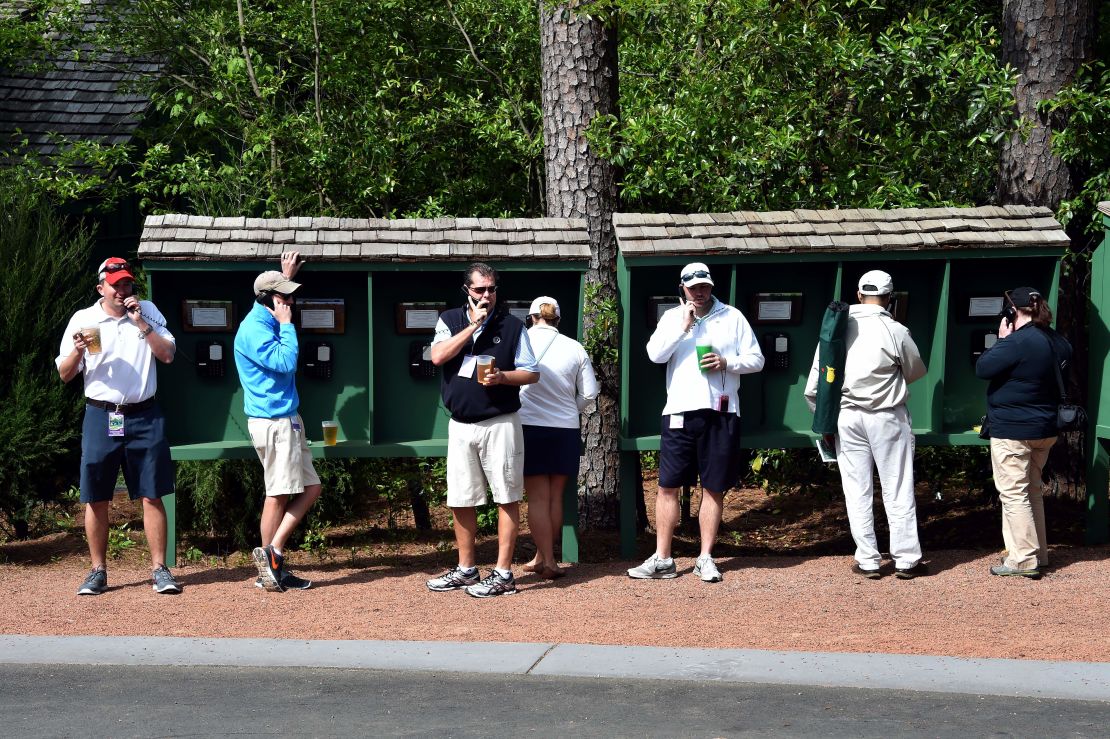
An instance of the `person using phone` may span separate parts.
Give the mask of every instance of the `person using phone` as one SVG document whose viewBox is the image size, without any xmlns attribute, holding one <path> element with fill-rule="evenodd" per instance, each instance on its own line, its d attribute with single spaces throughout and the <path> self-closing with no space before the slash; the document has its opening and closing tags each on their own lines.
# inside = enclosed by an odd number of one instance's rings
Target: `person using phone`
<svg viewBox="0 0 1110 739">
<path fill-rule="evenodd" d="M 91 306 L 78 311 L 70 318 L 55 364 L 64 383 L 83 373 L 86 404 L 82 433 L 80 499 L 85 505 L 85 528 L 93 568 L 78 589 L 78 595 L 99 595 L 108 588 L 106 561 L 109 528 L 108 511 L 121 465 L 131 500 L 142 499 L 144 527 L 153 568 L 153 590 L 158 593 L 180 593 L 182 588 L 165 565 L 167 518 L 161 497 L 174 492 L 174 470 L 165 434 L 163 414 L 155 399 L 157 380 L 155 361 L 172 363 L 176 350 L 175 338 L 165 325 L 165 318 L 151 301 L 138 300 L 133 270 L 127 260 L 113 256 L 100 264 L 97 273 L 99 299 Z"/>
<path fill-rule="evenodd" d="M 447 506 L 452 510 L 459 565 L 440 576 L 426 581 L 427 588 L 437 592 L 464 589 L 471 596 L 485 598 L 516 593 L 516 585 L 511 566 L 519 524 L 519 503 L 523 496 L 524 441 L 518 412 L 521 406 L 520 387 L 541 379 L 524 323 L 498 306 L 498 274 L 491 266 L 478 262 L 467 267 L 462 288 L 467 304 L 440 314 L 430 352 L 433 364 L 442 368 L 441 391 L 444 406 L 452 416 L 448 428 L 447 474 Z M 487 502 L 487 487 L 498 507 L 498 562 L 486 578 L 480 578 L 476 562 L 477 508 Z M 478 358 L 493 357 L 493 368 L 478 381 Z"/>
<path fill-rule="evenodd" d="M 658 488 L 656 503 L 656 551 L 642 564 L 626 572 L 633 579 L 676 578 L 677 570 L 672 554 L 673 535 L 679 519 L 679 495 L 683 486 L 693 485 L 700 477 L 702 497 L 698 515 L 702 547 L 692 570 L 703 582 L 719 582 L 722 577 L 711 554 L 721 521 L 724 494 L 738 484 L 741 475 L 739 390 L 741 375 L 762 371 L 765 360 L 755 335 L 742 312 L 711 295 L 714 283 L 707 266 L 699 262 L 687 264 L 680 272 L 680 305 L 664 312 L 646 347 L 651 361 L 666 365 L 667 400 L 662 412 Z"/>
<path fill-rule="evenodd" d="M 242 387 L 249 434 L 264 470 L 265 498 L 260 521 L 261 545 L 251 552 L 258 571 L 256 585 L 270 591 L 305 590 L 313 583 L 295 575 L 286 568 L 283 548 L 288 539 L 321 494 L 321 482 L 314 468 L 302 418 L 299 413 L 299 397 L 295 383 L 299 346 L 292 316 L 294 294 L 302 285 L 292 280 L 303 263 L 298 252 L 286 252 L 281 255 L 281 271 L 264 271 L 254 281 L 255 304 L 239 326 L 234 341 L 235 362 Z"/>
<path fill-rule="evenodd" d="M 1072 348 L 1068 341 L 1051 327 L 1052 313 L 1043 295 L 1033 287 L 1019 287 L 1006 292 L 997 342 L 980 356 L 975 365 L 976 376 L 989 382 L 987 389 L 987 414 L 990 431 L 990 448 L 994 481 L 1002 506 L 1002 531 L 1006 554 L 1002 563 L 989 569 L 992 575 L 1040 579 L 1048 562 L 1042 474 L 1051 449 L 1058 437 L 1057 412 L 1060 396 L 1056 365 L 1065 368 L 1072 355 Z"/>
<path fill-rule="evenodd" d="M 867 579 L 881 578 L 881 555 L 877 547 L 873 513 L 874 471 L 878 471 L 890 534 L 889 552 L 894 561 L 894 575 L 902 580 L 928 574 L 922 556 L 917 524 L 913 469 L 914 440 L 910 415 L 905 405 L 909 397 L 908 385 L 925 376 L 927 369 L 907 328 L 893 319 L 888 309 L 893 291 L 892 276 L 881 270 L 870 270 L 859 278 L 857 294 L 858 304 L 850 306 L 845 337 L 846 353 L 835 447 L 851 533 L 856 545 L 852 572 Z M 820 368 L 820 351 L 818 347 L 807 381 L 805 396 L 811 410 L 815 410 Z"/>
</svg>

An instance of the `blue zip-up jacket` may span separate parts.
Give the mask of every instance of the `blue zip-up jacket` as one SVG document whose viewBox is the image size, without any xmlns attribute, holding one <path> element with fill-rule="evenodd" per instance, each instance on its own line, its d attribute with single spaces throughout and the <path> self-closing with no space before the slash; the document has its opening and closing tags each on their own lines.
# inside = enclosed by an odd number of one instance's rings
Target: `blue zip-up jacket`
<svg viewBox="0 0 1110 739">
<path fill-rule="evenodd" d="M 299 408 L 299 398 L 295 384 L 299 348 L 295 328 L 292 323 L 280 324 L 263 305 L 255 303 L 238 328 L 234 343 L 235 362 L 244 392 L 244 408 L 246 416 L 254 418 L 282 418 L 295 415 Z"/>
</svg>

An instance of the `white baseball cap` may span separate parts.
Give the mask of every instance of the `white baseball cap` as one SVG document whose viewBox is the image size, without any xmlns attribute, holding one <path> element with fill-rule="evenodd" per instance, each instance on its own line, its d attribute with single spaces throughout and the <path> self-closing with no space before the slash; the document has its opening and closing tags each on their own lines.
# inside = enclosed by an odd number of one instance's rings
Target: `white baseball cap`
<svg viewBox="0 0 1110 739">
<path fill-rule="evenodd" d="M 541 306 L 545 304 L 551 304 L 554 308 L 555 317 L 560 319 L 561 315 L 560 308 L 558 302 L 554 298 L 547 296 L 539 296 L 531 304 L 529 311 L 529 315 L 539 315 L 541 312 Z"/>
<path fill-rule="evenodd" d="M 712 286 L 715 284 L 710 275 L 709 268 L 704 263 L 694 262 L 686 265 L 682 270 L 680 279 L 682 284 L 686 287 L 691 287 L 700 284 L 708 284 Z"/>
<path fill-rule="evenodd" d="M 892 293 L 893 289 L 893 280 L 889 274 L 880 270 L 872 270 L 865 273 L 859 280 L 858 289 L 861 294 L 868 295 L 886 295 Z"/>
</svg>

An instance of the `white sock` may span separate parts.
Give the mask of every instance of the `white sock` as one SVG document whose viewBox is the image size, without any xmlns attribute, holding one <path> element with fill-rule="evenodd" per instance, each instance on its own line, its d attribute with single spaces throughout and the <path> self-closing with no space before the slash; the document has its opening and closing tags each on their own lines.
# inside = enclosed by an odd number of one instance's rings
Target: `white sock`
<svg viewBox="0 0 1110 739">
<path fill-rule="evenodd" d="M 503 579 L 507 580 L 512 578 L 512 570 L 503 570 L 498 568 L 494 568 L 494 571 Z"/>
<path fill-rule="evenodd" d="M 461 572 L 468 575 L 472 574 L 476 571 L 476 567 L 471 566 L 469 567 L 464 567 L 460 565 L 456 568 Z"/>
</svg>

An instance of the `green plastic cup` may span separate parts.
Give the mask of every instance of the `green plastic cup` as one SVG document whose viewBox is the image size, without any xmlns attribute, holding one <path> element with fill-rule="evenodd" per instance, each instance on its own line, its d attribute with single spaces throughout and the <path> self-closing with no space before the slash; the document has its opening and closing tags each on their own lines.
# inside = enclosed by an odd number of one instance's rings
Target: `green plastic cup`
<svg viewBox="0 0 1110 739">
<path fill-rule="evenodd" d="M 712 345 L 706 340 L 700 340 L 696 345 L 696 352 L 699 368 L 702 373 L 707 373 L 707 370 L 701 364 L 703 357 L 708 354 L 713 353 Z"/>
</svg>

